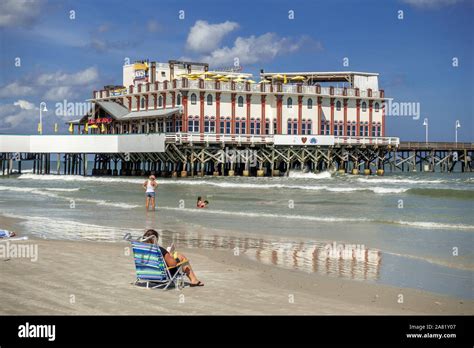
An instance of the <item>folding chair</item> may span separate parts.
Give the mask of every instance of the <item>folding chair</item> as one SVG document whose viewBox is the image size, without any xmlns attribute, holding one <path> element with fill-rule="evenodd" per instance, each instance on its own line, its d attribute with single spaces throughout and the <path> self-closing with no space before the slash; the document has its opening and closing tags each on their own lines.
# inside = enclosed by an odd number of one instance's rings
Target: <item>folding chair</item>
<svg viewBox="0 0 474 348">
<path fill-rule="evenodd" d="M 184 274 L 183 266 L 189 262 L 187 261 L 182 262 L 174 267 L 168 267 L 165 261 L 160 249 L 157 245 L 135 241 L 131 241 L 137 277 L 135 285 L 142 282 L 145 282 L 147 288 L 163 288 L 165 291 L 172 283 L 178 291 L 184 287 Z M 174 268 L 177 268 L 173 276 L 170 271 Z"/>
</svg>

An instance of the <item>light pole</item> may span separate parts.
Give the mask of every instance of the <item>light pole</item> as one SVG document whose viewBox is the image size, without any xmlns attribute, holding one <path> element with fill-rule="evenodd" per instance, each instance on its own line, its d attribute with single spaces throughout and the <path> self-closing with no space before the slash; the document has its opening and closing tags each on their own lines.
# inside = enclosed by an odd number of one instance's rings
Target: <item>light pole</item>
<svg viewBox="0 0 474 348">
<path fill-rule="evenodd" d="M 43 128 L 42 125 L 42 111 L 46 112 L 48 111 L 45 102 L 41 102 L 40 105 L 40 121 L 39 128 L 38 130 L 41 135 L 42 133 Z"/>
<path fill-rule="evenodd" d="M 428 143 L 428 118 L 424 118 L 423 126 L 427 127 L 426 128 L 425 135 L 425 142 Z"/>
<path fill-rule="evenodd" d="M 458 128 L 460 128 L 461 127 L 460 122 L 459 120 L 456 120 L 455 125 L 455 142 L 457 145 L 458 139 Z"/>
</svg>

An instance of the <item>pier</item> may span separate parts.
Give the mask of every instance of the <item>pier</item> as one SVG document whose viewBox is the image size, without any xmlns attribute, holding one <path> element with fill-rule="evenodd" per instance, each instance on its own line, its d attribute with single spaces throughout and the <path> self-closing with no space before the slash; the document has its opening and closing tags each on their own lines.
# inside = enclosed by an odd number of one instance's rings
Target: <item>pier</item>
<svg viewBox="0 0 474 348">
<path fill-rule="evenodd" d="M 0 135 L 0 170 L 4 176 L 22 172 L 23 162 L 32 162 L 31 169 L 34 174 L 79 175 L 138 176 L 154 174 L 159 177 L 230 176 L 285 176 L 292 170 L 319 172 L 329 170 L 341 173 L 382 175 L 386 172 L 472 172 L 473 143 L 417 142 L 400 142 L 398 138 L 388 137 L 351 137 L 298 135 L 209 135 L 179 133 L 155 134 L 33 136 L 20 136 Z"/>
</svg>

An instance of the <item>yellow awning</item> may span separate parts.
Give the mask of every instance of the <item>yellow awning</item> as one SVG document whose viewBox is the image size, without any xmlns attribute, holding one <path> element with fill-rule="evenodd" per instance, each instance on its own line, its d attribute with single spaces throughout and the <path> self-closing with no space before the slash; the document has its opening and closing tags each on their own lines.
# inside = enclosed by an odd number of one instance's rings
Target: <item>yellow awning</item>
<svg viewBox="0 0 474 348">
<path fill-rule="evenodd" d="M 148 69 L 148 65 L 147 65 L 143 63 L 135 63 L 134 65 L 134 69 L 137 70 L 146 70 Z"/>
</svg>

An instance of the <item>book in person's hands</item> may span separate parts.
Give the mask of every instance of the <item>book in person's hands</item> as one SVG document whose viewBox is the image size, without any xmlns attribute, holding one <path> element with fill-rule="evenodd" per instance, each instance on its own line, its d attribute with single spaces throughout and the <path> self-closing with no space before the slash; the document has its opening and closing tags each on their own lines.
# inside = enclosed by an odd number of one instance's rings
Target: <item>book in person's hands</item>
<svg viewBox="0 0 474 348">
<path fill-rule="evenodd" d="M 176 254 L 177 254 L 174 242 L 166 249 L 174 258 L 176 258 Z"/>
</svg>

